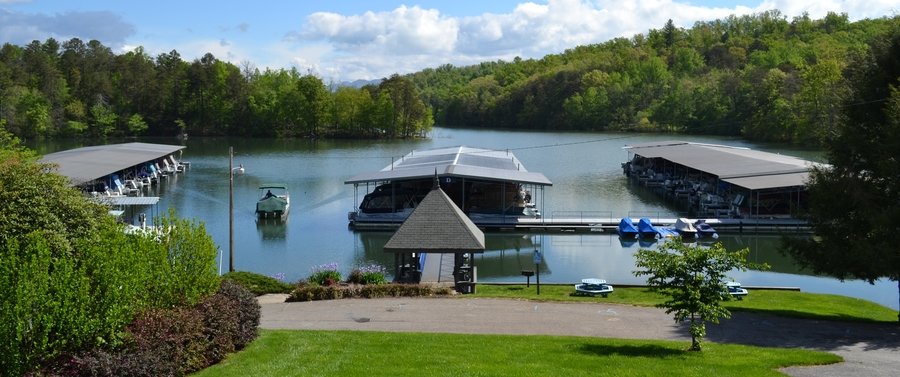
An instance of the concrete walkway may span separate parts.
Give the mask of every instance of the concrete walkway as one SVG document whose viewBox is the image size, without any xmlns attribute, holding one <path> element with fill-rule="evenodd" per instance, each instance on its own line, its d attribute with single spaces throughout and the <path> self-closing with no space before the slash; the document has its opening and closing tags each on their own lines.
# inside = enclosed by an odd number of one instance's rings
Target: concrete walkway
<svg viewBox="0 0 900 377">
<path fill-rule="evenodd" d="M 334 300 L 284 304 L 284 296 L 272 295 L 260 298 L 262 310 L 261 327 L 268 329 L 364 330 L 369 331 L 564 335 L 636 339 L 661 339 L 690 341 L 686 325 L 676 325 L 671 317 L 661 309 L 596 303 L 558 303 L 497 299 L 451 298 L 402 298 Z M 736 312 L 731 320 L 723 320 L 720 325 L 707 325 L 707 341 L 791 348 L 797 347 L 827 351 L 840 355 L 845 359 L 844 363 L 827 366 L 784 368 L 783 372 L 793 376 L 895 376 L 900 369 L 900 324 L 867 324 L 793 319 L 752 313 Z"/>
</svg>

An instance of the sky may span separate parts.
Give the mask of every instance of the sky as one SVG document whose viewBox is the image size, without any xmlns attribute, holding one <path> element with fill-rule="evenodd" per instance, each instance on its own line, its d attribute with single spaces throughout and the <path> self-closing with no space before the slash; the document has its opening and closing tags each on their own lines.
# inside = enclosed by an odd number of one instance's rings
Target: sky
<svg viewBox="0 0 900 377">
<path fill-rule="evenodd" d="M 141 47 L 152 57 L 175 50 L 188 62 L 208 53 L 239 66 L 248 63 L 259 69 L 296 69 L 333 82 L 380 79 L 395 73 L 404 74 L 448 64 L 463 66 L 487 61 L 538 58 L 581 45 L 599 43 L 618 37 L 629 37 L 662 27 L 671 18 L 677 27 L 690 28 L 696 22 L 779 9 L 789 20 L 804 13 L 815 19 L 824 17 L 828 12 L 846 13 L 852 21 L 900 14 L 900 0 L 595 0 L 409 0 L 323 1 L 289 0 L 266 1 L 200 0 L 0 0 L 0 42 L 23 46 L 34 40 L 43 41 L 51 37 L 61 42 L 76 37 L 86 42 L 95 39 L 119 54 Z"/>
</svg>

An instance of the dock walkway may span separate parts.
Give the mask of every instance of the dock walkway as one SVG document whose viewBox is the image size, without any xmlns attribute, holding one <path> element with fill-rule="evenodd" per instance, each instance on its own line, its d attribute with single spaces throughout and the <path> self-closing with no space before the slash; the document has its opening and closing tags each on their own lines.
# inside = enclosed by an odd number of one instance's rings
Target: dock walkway
<svg viewBox="0 0 900 377">
<path fill-rule="evenodd" d="M 563 232 L 578 232 L 615 233 L 622 217 L 596 216 L 586 215 L 582 216 L 539 218 L 515 218 L 499 222 L 476 222 L 477 226 L 485 230 L 508 230 L 532 232 L 556 231 Z M 790 218 L 705 218 L 703 219 L 720 233 L 760 232 L 765 233 L 800 232 L 809 231 L 809 225 L 805 220 Z M 402 223 L 385 221 L 386 222 L 359 222 L 351 224 L 353 228 L 359 230 L 396 230 Z M 669 226 L 676 222 L 677 218 L 649 217 L 654 226 Z M 695 218 L 688 218 L 693 223 Z M 637 221 L 637 217 L 632 220 Z"/>
<path fill-rule="evenodd" d="M 455 254 L 437 253 L 426 253 L 425 263 L 422 269 L 422 273 L 420 281 L 423 283 L 456 283 L 453 274 Z"/>
</svg>

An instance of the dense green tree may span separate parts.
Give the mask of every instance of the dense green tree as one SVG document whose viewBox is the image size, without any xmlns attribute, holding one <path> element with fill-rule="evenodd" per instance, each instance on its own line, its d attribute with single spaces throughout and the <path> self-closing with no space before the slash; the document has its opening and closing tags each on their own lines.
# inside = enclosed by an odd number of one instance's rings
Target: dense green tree
<svg viewBox="0 0 900 377">
<path fill-rule="evenodd" d="M 725 284 L 729 272 L 736 269 L 743 271 L 749 268 L 766 268 L 750 264 L 746 259 L 749 249 L 732 252 L 727 251 L 720 242 L 709 247 L 686 244 L 679 238 L 667 240 L 656 249 L 641 249 L 636 254 L 636 265 L 635 276 L 648 276 L 647 284 L 651 291 L 662 293 L 668 300 L 656 306 L 666 309 L 666 313 L 673 314 L 675 321 L 679 323 L 689 320 L 692 343 L 691 350 L 698 351 L 702 349 L 702 338 L 706 335 L 705 322 L 718 323 L 720 318 L 730 318 L 730 312 L 721 305 L 721 301 L 730 299 Z"/>
<path fill-rule="evenodd" d="M 112 110 L 108 104 L 101 98 L 98 102 L 91 106 L 90 110 L 91 120 L 89 127 L 94 136 L 104 138 L 110 135 L 115 130 L 118 117 Z"/>
<path fill-rule="evenodd" d="M 187 63 L 183 61 L 177 51 L 173 50 L 168 53 L 157 55 L 156 60 L 156 83 L 159 89 L 157 102 L 159 107 L 156 111 L 156 116 L 150 118 L 155 121 L 157 128 L 156 134 L 168 135 L 185 133 L 187 131 L 186 112 L 187 81 L 186 77 Z M 177 128 L 176 124 L 182 126 Z"/>
<path fill-rule="evenodd" d="M 145 53 L 142 46 L 116 57 L 116 70 L 118 74 L 114 77 L 113 82 L 116 93 L 112 100 L 116 113 L 123 119 L 130 119 L 133 114 L 143 116 L 150 114 L 158 114 L 153 110 L 160 108 L 160 88 L 157 79 L 155 63 L 151 57 Z M 134 135 L 129 124 L 125 134 Z"/>
<path fill-rule="evenodd" d="M 15 137 L 0 128 L 0 244 L 12 237 L 23 235 L 36 231 L 46 231 L 53 250 L 71 250 L 71 245 L 67 240 L 87 236 L 107 215 L 107 209 L 103 206 L 85 200 L 82 194 L 68 185 L 63 176 L 46 173 L 54 167 L 50 165 L 37 163 L 39 157 L 32 152 L 21 147 Z"/>
<path fill-rule="evenodd" d="M 873 283 L 881 277 L 896 281 L 900 291 L 900 252 L 892 240 L 900 230 L 900 161 L 896 158 L 900 147 L 900 26 L 895 25 L 891 31 L 873 40 L 867 52 L 855 56 L 848 66 L 851 92 L 843 107 L 843 114 L 848 121 L 837 123 L 834 136 L 827 139 L 826 148 L 829 165 L 814 169 L 807 187 L 810 197 L 809 219 L 815 233 L 813 238 L 787 240 L 786 250 L 800 263 L 818 273 L 827 274 L 842 279 L 861 279 Z"/>
<path fill-rule="evenodd" d="M 388 93 L 393 104 L 396 128 L 392 128 L 396 135 L 405 138 L 415 136 L 429 129 L 431 120 L 427 118 L 429 114 L 423 101 L 419 98 L 418 93 L 412 81 L 395 74 L 379 83 L 379 91 Z"/>
<path fill-rule="evenodd" d="M 490 61 L 468 66 L 443 65 L 404 76 L 394 75 L 366 89 L 368 100 L 351 88 L 339 91 L 324 85 L 320 78 L 291 69 L 257 71 L 249 61 L 238 66 L 207 55 L 188 63 L 174 50 L 151 59 L 141 47 L 117 55 L 96 40 L 35 41 L 22 47 L 6 44 L 0 49 L 0 119 L 7 119 L 7 129 L 22 137 L 92 137 L 105 134 L 116 136 L 129 134 L 127 121 L 136 113 L 147 123 L 145 135 L 170 136 L 186 132 L 199 135 L 237 135 L 295 137 L 418 137 L 436 121 L 445 126 L 562 130 L 635 130 L 739 135 L 752 140 L 771 140 L 810 144 L 822 143 L 845 119 L 839 109 L 849 87 L 848 58 L 866 51 L 871 40 L 880 38 L 900 22 L 899 16 L 849 22 L 847 16 L 831 13 L 818 21 L 804 14 L 789 21 L 779 11 L 770 11 L 697 23 L 690 28 L 678 28 L 671 19 L 662 28 L 593 45 L 578 46 L 540 58 Z M 116 118 L 115 125 L 109 132 L 96 121 L 92 110 L 100 103 Z M 336 102 L 349 108 L 334 108 Z M 393 109 L 387 112 L 386 99 Z"/>
<path fill-rule="evenodd" d="M 41 92 L 35 89 L 18 86 L 14 86 L 6 89 L 3 93 L 3 101 L 0 105 L 0 112 L 6 113 L 7 129 L 17 135 L 27 138 L 41 137 L 46 135 L 51 125 L 51 104 Z"/>
<path fill-rule="evenodd" d="M 306 134 L 312 137 L 320 137 L 321 130 L 326 124 L 331 105 L 331 98 L 322 80 L 316 76 L 310 75 L 304 75 L 298 79 L 296 83 L 300 101 L 298 112 L 306 128 Z"/>
<path fill-rule="evenodd" d="M 127 131 L 129 135 L 139 135 L 145 131 L 148 127 L 146 123 L 142 117 L 138 114 L 134 114 L 129 117 L 126 123 Z"/>
<path fill-rule="evenodd" d="M 386 91 L 380 91 L 376 96 L 371 111 L 372 135 L 396 135 L 398 132 L 398 125 L 395 106 L 392 100 L 389 89 Z"/>
<path fill-rule="evenodd" d="M 332 111 L 332 122 L 339 132 L 345 135 L 361 135 L 367 124 L 371 124 L 371 113 L 373 106 L 371 95 L 368 91 L 347 87 L 340 87 L 334 92 Z"/>
</svg>

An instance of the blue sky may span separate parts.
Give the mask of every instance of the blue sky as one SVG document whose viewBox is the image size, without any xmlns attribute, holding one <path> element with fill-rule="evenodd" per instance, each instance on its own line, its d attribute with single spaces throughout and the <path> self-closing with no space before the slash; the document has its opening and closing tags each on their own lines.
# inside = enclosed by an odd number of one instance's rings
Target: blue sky
<svg viewBox="0 0 900 377">
<path fill-rule="evenodd" d="M 141 46 L 151 57 L 176 49 L 185 60 L 191 61 L 208 52 L 220 59 L 237 64 L 248 62 L 260 69 L 298 68 L 303 72 L 312 72 L 327 81 L 345 81 L 386 77 L 394 73 L 407 73 L 444 64 L 465 65 L 501 59 L 536 58 L 580 45 L 601 42 L 620 36 L 629 37 L 663 25 L 670 17 L 678 27 L 689 28 L 696 22 L 778 8 L 789 19 L 806 12 L 813 18 L 819 18 L 830 12 L 847 13 L 851 20 L 897 15 L 900 10 L 898 0 L 728 0 L 724 1 L 694 0 L 513 0 L 325 1 L 284 0 L 267 2 L 182 0 L 131 1 L 119 0 L 0 0 L 0 43 L 26 44 L 33 40 L 43 41 L 50 37 L 63 41 L 76 37 L 85 41 L 96 39 L 119 53 Z"/>
</svg>

